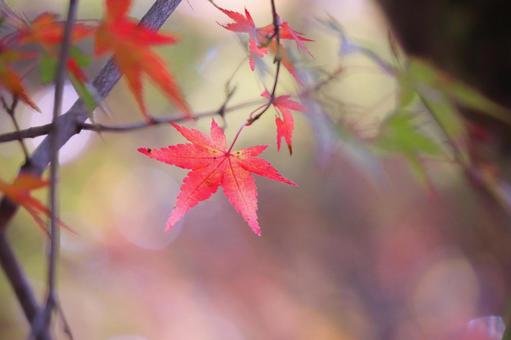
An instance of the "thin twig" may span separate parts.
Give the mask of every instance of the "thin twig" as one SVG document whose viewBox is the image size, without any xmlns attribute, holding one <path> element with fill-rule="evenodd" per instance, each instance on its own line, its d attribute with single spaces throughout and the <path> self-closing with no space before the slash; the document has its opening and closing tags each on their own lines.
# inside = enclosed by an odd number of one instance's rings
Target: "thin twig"
<svg viewBox="0 0 511 340">
<path fill-rule="evenodd" d="M 81 123 L 77 123 L 75 133 L 85 130 L 99 132 L 120 133 L 144 129 L 173 122 L 180 122 L 190 119 L 187 117 L 176 117 L 174 114 L 169 116 L 155 117 L 150 122 L 144 121 L 132 123 L 124 125 L 113 125 Z M 220 109 L 204 111 L 195 114 L 193 119 L 196 119 L 229 113 L 259 104 L 265 104 L 256 110 L 256 112 L 267 106 L 269 101 L 260 99 L 253 100 L 233 105 L 232 106 L 222 105 Z M 0 135 L 0 143 L 16 141 L 20 138 L 34 138 L 46 135 L 50 132 L 52 124 L 43 125 L 22 130 L 18 132 L 11 132 Z M 339 67 L 322 80 L 298 93 L 296 97 L 305 97 L 320 90 L 327 85 L 339 77 L 345 68 Z"/>
<path fill-rule="evenodd" d="M 4 97 L 0 97 L 0 100 L 4 109 L 11 119 L 12 122 L 14 126 L 17 133 L 20 133 L 21 130 L 17 120 L 15 116 L 17 106 L 19 101 L 17 96 L 13 94 L 11 105 L 8 105 Z M 29 155 L 28 150 L 23 140 L 24 139 L 20 137 L 16 140 L 18 140 L 24 156 L 26 163 L 29 159 Z"/>
<path fill-rule="evenodd" d="M 66 316 L 62 307 L 62 305 L 59 300 L 56 307 L 60 316 L 60 320 L 62 321 L 62 328 L 63 332 L 67 337 L 70 340 L 74 340 L 74 338 L 72 330 Z"/>
<path fill-rule="evenodd" d="M 249 126 L 262 117 L 263 114 L 267 112 L 273 103 L 275 99 L 277 89 L 279 81 L 280 73 L 281 68 L 282 64 L 280 40 L 280 20 L 276 9 L 275 0 L 271 0 L 271 4 L 273 23 L 274 31 L 272 37 L 268 40 L 275 39 L 276 45 L 274 63 L 276 64 L 276 68 L 274 80 L 273 84 L 267 104 L 263 107 L 261 111 L 255 115 L 248 118 L 245 126 Z"/>
<path fill-rule="evenodd" d="M 511 214 L 511 207 L 507 198 L 507 196 L 499 180 L 491 176 L 489 176 L 475 166 L 471 166 L 470 162 L 465 158 L 461 149 L 451 137 L 447 129 L 435 113 L 427 98 L 419 91 L 417 91 L 419 98 L 425 107 L 427 112 L 441 132 L 452 151 L 455 163 L 462 169 L 467 179 L 479 185 L 480 188 L 497 202 L 500 206 L 507 214 Z"/>
<path fill-rule="evenodd" d="M 31 321 L 35 320 L 40 311 L 37 301 L 26 275 L 23 271 L 21 265 L 18 261 L 7 239 L 4 231 L 0 231 L 0 262 L 6 276 L 27 319 Z M 37 338 L 39 340 L 51 340 L 52 338 L 46 330 L 42 330 Z"/>
<path fill-rule="evenodd" d="M 272 89 L 267 102 L 257 114 L 255 114 L 259 108 L 252 112 L 249 116 L 247 120 L 241 125 L 236 134 L 228 150 L 230 153 L 238 139 L 245 128 L 252 125 L 256 121 L 261 118 L 264 113 L 267 112 L 275 100 L 276 92 L 279 80 L 281 66 L 282 62 L 280 52 L 280 24 L 279 19 L 274 0 L 270 0 L 271 4 L 274 31 L 271 37 L 268 38 L 268 43 L 271 43 L 271 39 L 275 39 L 276 45 L 274 63 L 276 63 L 276 70 L 273 84 Z"/>
<path fill-rule="evenodd" d="M 55 86 L 53 112 L 52 122 L 53 128 L 50 137 L 51 158 L 50 171 L 49 205 L 50 211 L 50 245 L 48 263 L 48 295 L 46 305 L 48 313 L 46 322 L 47 326 L 51 324 L 51 316 L 57 300 L 57 294 L 56 290 L 57 280 L 57 265 L 60 239 L 58 221 L 58 185 L 59 157 L 59 148 L 58 143 L 59 127 L 55 122 L 60 115 L 62 110 L 63 90 L 66 79 L 67 62 L 71 43 L 71 37 L 78 6 L 78 0 L 69 0 L 68 12 L 58 58 L 59 61 L 55 77 Z"/>
<path fill-rule="evenodd" d="M 49 229 L 50 233 L 48 249 L 47 295 L 45 307 L 32 324 L 32 329 L 30 339 L 36 338 L 42 330 L 47 330 L 51 329 L 51 321 L 53 313 L 58 303 L 57 290 L 57 271 L 60 237 L 58 221 L 58 192 L 59 148 L 58 144 L 59 126 L 56 121 L 60 114 L 62 109 L 63 88 L 66 78 L 67 63 L 71 41 L 71 37 L 78 5 L 78 0 L 70 0 L 58 59 L 59 60 L 56 72 L 52 125 L 52 129 L 49 135 L 51 156 L 50 171 L 49 201 L 50 217 Z"/>
</svg>

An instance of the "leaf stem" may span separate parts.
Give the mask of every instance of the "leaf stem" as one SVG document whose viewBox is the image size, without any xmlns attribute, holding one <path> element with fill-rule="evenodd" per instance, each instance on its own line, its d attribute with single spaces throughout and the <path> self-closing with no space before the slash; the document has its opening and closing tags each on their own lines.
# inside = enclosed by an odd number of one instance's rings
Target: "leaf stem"
<svg viewBox="0 0 511 340">
<path fill-rule="evenodd" d="M 274 62 L 276 65 L 276 70 L 272 88 L 267 104 L 263 108 L 259 113 L 254 116 L 249 117 L 246 123 L 246 126 L 249 126 L 262 117 L 263 114 L 267 112 L 273 103 L 275 98 L 279 80 L 282 61 L 280 53 L 280 20 L 276 9 L 275 0 L 270 0 L 271 4 L 274 31 L 271 39 L 275 39 L 276 43 L 275 55 Z"/>
<path fill-rule="evenodd" d="M 249 126 L 245 123 L 241 125 L 236 134 L 227 152 L 227 154 L 230 154 L 240 136 L 245 127 Z"/>
</svg>

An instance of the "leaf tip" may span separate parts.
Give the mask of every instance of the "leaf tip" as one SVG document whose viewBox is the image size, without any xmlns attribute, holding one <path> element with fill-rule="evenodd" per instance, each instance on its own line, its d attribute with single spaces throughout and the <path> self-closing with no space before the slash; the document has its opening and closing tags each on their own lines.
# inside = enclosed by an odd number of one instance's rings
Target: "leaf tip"
<svg viewBox="0 0 511 340">
<path fill-rule="evenodd" d="M 147 148 L 141 147 L 137 149 L 137 151 L 143 154 L 147 155 L 151 154 L 152 150 L 151 148 Z"/>
<path fill-rule="evenodd" d="M 170 232 L 171 232 L 174 226 L 174 224 L 173 224 L 169 221 L 166 223 L 165 232 L 169 233 Z"/>
<path fill-rule="evenodd" d="M 299 185 L 295 182 L 291 180 L 288 179 L 286 183 L 294 187 L 299 187 Z"/>
</svg>

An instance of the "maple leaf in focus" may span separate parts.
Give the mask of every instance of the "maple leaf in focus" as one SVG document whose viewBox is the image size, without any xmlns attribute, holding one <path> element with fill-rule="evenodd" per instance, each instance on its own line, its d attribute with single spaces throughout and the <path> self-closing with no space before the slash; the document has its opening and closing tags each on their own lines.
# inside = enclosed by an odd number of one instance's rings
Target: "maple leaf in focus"
<svg viewBox="0 0 511 340">
<path fill-rule="evenodd" d="M 258 222 L 257 213 L 257 189 L 252 173 L 277 181 L 293 185 L 297 184 L 285 178 L 267 161 L 258 157 L 268 146 L 256 146 L 235 151 L 227 148 L 225 135 L 222 129 L 212 120 L 210 137 L 195 129 L 187 128 L 177 124 L 172 124 L 191 144 L 180 144 L 158 149 L 139 148 L 138 151 L 149 157 L 168 164 L 191 170 L 185 178 L 182 185 L 174 208 L 167 222 L 167 229 L 169 229 L 179 221 L 190 208 L 207 199 L 221 186 L 230 203 L 247 222 L 255 234 L 261 236 L 261 229 Z"/>
<path fill-rule="evenodd" d="M 4 194 L 10 201 L 24 208 L 41 228 L 41 229 L 46 230 L 46 225 L 41 215 L 46 216 L 50 215 L 49 209 L 39 201 L 31 196 L 30 192 L 47 186 L 49 182 L 28 174 L 21 174 L 15 179 L 13 183 L 8 183 L 0 179 L 0 192 Z M 69 230 L 69 228 L 59 221 L 59 224 Z"/>
<path fill-rule="evenodd" d="M 18 75 L 10 65 L 12 63 L 16 61 L 28 58 L 28 55 L 21 52 L 10 50 L 5 48 L 0 41 L 0 88 L 2 87 L 6 89 L 13 95 L 18 97 L 22 101 L 30 106 L 37 111 L 40 111 L 36 104 L 31 100 L 26 91 L 22 83 L 21 77 Z"/>
<path fill-rule="evenodd" d="M 47 52 L 56 57 L 57 53 L 56 47 L 60 46 L 63 38 L 64 30 L 64 22 L 58 20 L 57 15 L 50 13 L 43 13 L 37 17 L 18 31 L 18 38 L 21 43 L 31 43 L 39 45 Z M 74 43 L 85 38 L 94 32 L 94 28 L 83 24 L 75 23 L 71 35 L 71 42 Z M 68 56 L 67 67 L 70 73 L 74 75 L 79 81 L 84 82 L 87 80 L 85 75 L 79 67 L 77 62 L 72 56 Z"/>
<path fill-rule="evenodd" d="M 228 30 L 239 33 L 247 33 L 249 36 L 249 64 L 252 71 L 255 69 L 255 57 L 264 57 L 267 53 L 267 49 L 264 47 L 260 47 L 258 39 L 258 31 L 250 14 L 246 8 L 245 11 L 245 16 L 240 13 L 224 9 L 220 7 L 216 7 L 235 22 L 224 25 L 220 25 Z"/>
<path fill-rule="evenodd" d="M 278 151 L 280 151 L 281 143 L 283 137 L 288 145 L 289 153 L 292 154 L 292 139 L 294 128 L 294 119 L 291 111 L 298 111 L 302 112 L 307 111 L 305 107 L 299 103 L 291 99 L 290 95 L 285 95 L 276 97 L 272 100 L 272 104 L 276 111 L 283 117 L 276 116 L 275 120 L 277 128 L 277 145 Z M 268 91 L 264 91 L 262 94 L 263 97 L 270 99 L 272 97 Z"/>
<path fill-rule="evenodd" d="M 176 42 L 175 38 L 169 35 L 165 35 L 140 25 L 128 18 L 127 13 L 132 0 L 106 0 L 106 16 L 98 28 L 95 35 L 95 52 L 97 56 L 112 51 L 114 59 L 122 74 L 125 75 L 130 89 L 145 118 L 150 119 L 147 111 L 142 92 L 142 75 L 145 74 L 155 82 L 160 88 L 174 103 L 180 111 L 191 117 L 191 112 L 171 74 L 167 70 L 163 60 L 150 50 L 150 46 L 157 45 L 172 44 Z"/>
</svg>

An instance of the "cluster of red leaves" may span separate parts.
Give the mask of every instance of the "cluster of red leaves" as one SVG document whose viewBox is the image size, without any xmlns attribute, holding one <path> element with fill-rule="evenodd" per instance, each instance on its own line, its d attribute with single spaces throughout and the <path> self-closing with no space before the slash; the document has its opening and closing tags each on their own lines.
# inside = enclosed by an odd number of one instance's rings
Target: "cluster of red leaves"
<svg viewBox="0 0 511 340">
<path fill-rule="evenodd" d="M 160 149 L 139 148 L 140 152 L 152 158 L 168 164 L 191 170 L 185 179 L 179 193 L 175 207 L 168 220 L 167 225 L 168 230 L 179 221 L 190 208 L 207 199 L 221 187 L 232 206 L 237 210 L 257 235 L 262 235 L 257 216 L 257 190 L 252 173 L 277 181 L 293 185 L 297 184 L 285 178 L 267 161 L 258 157 L 268 146 L 256 146 L 235 151 L 232 150 L 232 145 L 228 148 L 223 130 L 212 119 L 211 128 L 211 138 L 197 130 L 173 124 L 174 128 L 186 138 L 191 144 L 180 144 Z"/>
<path fill-rule="evenodd" d="M 257 146 L 233 151 L 234 142 L 227 148 L 224 132 L 213 119 L 211 125 L 211 137 L 204 136 L 200 131 L 172 124 L 191 144 L 180 144 L 158 149 L 140 148 L 139 151 L 149 157 L 168 164 L 191 170 L 184 180 L 175 206 L 167 222 L 167 230 L 175 225 L 190 208 L 207 199 L 221 186 L 230 203 L 247 222 L 255 234 L 262 235 L 257 215 L 257 190 L 252 173 L 292 185 L 297 185 L 283 176 L 268 162 L 258 157 L 268 146 Z M 245 9 L 245 14 L 224 9 L 214 5 L 235 22 L 222 25 L 226 29 L 234 32 L 249 34 L 249 66 L 254 71 L 256 58 L 262 58 L 271 51 L 287 70 L 300 82 L 295 68 L 283 46 L 278 44 L 283 40 L 294 40 L 300 51 L 310 53 L 304 42 L 312 41 L 293 29 L 287 22 L 279 22 L 278 35 L 274 23 L 257 29 L 249 11 Z M 287 144 L 290 154 L 292 153 L 292 139 L 294 128 L 294 119 L 291 111 L 305 111 L 304 107 L 287 95 L 273 97 L 267 90 L 261 95 L 267 98 L 276 111 L 277 145 L 279 152 L 283 138 Z"/>
<path fill-rule="evenodd" d="M 58 21 L 56 15 L 49 13 L 45 13 L 35 18 L 32 22 L 19 30 L 18 33 L 19 42 L 22 44 L 34 44 L 39 46 L 47 53 L 56 59 L 58 54 L 58 49 L 61 43 L 63 37 L 64 31 L 63 23 Z M 71 33 L 71 42 L 75 43 L 83 39 L 92 34 L 94 30 L 92 27 L 81 24 L 75 24 Z M 86 82 L 87 78 L 74 58 L 70 56 L 67 62 L 68 71 L 76 77 L 78 81 Z"/>
<path fill-rule="evenodd" d="M 249 36 L 249 61 L 250 67 L 253 71 L 255 67 L 255 58 L 264 57 L 270 50 L 274 55 L 279 57 L 281 62 L 294 77 L 300 83 L 295 67 L 288 57 L 287 50 L 282 44 L 278 45 L 281 40 L 291 40 L 295 42 L 298 50 L 311 55 L 304 42 L 313 41 L 303 35 L 305 34 L 296 31 L 285 21 L 278 20 L 278 40 L 275 25 L 272 23 L 260 28 L 256 27 L 249 10 L 245 9 L 245 15 L 234 11 L 227 10 L 217 6 L 216 7 L 235 22 L 220 26 L 231 31 L 241 33 L 247 33 Z M 299 111 L 304 112 L 305 108 L 300 104 L 292 100 L 290 96 L 280 96 L 272 99 L 270 94 L 267 90 L 261 95 L 271 100 L 274 109 L 281 115 L 276 117 L 277 135 L 277 143 L 278 149 L 280 152 L 281 140 L 285 138 L 290 154 L 292 154 L 292 137 L 294 129 L 294 118 L 290 111 Z"/>
<path fill-rule="evenodd" d="M 172 165 L 191 170 L 185 179 L 176 203 L 167 223 L 169 229 L 181 219 L 188 210 L 209 197 L 221 186 L 230 203 L 241 215 L 258 236 L 261 232 L 257 216 L 257 191 L 253 174 L 289 184 L 296 184 L 285 178 L 268 162 L 258 157 L 268 146 L 259 146 L 233 151 L 234 142 L 228 148 L 223 130 L 212 120 L 210 137 L 203 135 L 200 131 L 175 124 L 173 126 L 192 144 L 180 144 L 161 149 L 139 148 L 140 152 L 150 157 Z M 106 15 L 97 27 L 79 24 L 74 24 L 71 39 L 73 44 L 93 34 L 96 56 L 111 53 L 121 73 L 125 75 L 130 89 L 145 118 L 151 120 L 144 101 L 142 78 L 144 74 L 157 84 L 161 89 L 187 117 L 192 117 L 191 112 L 178 87 L 161 58 L 151 50 L 152 46 L 176 43 L 176 39 L 170 35 L 162 34 L 138 24 L 127 16 L 132 0 L 106 0 Z M 223 25 L 227 30 L 249 34 L 250 67 L 254 71 L 256 58 L 262 58 L 270 52 L 300 82 L 295 68 L 288 56 L 286 48 L 279 42 L 292 39 L 300 51 L 310 53 L 304 43 L 312 40 L 291 28 L 287 22 L 278 20 L 278 31 L 273 24 L 257 28 L 248 10 L 243 14 L 217 7 L 235 22 Z M 58 21 L 55 15 L 46 12 L 16 31 L 16 42 L 20 45 L 33 44 L 38 46 L 47 54 L 56 57 L 64 31 L 63 22 Z M 9 199 L 25 208 L 40 225 L 45 227 L 40 214 L 48 215 L 48 209 L 30 196 L 30 191 L 46 186 L 48 182 L 27 176 L 20 176 L 14 183 L 8 184 L 0 180 L 0 189 Z M 266 90 L 262 95 L 270 101 L 276 111 L 277 145 L 280 151 L 282 138 L 286 142 L 291 154 L 294 121 L 291 111 L 305 111 L 304 107 L 286 95 L 275 97 Z M 0 84 L 27 104 L 37 109 L 37 107 L 27 94 L 18 75 L 9 64 L 25 56 L 22 52 L 0 45 Z M 86 78 L 75 59 L 71 56 L 67 65 L 69 71 L 78 81 L 87 82 Z"/>
<path fill-rule="evenodd" d="M 99 56 L 110 52 L 121 72 L 126 78 L 130 89 L 145 118 L 150 120 L 143 97 L 142 76 L 145 74 L 159 86 L 166 96 L 172 100 L 178 109 L 190 117 L 191 112 L 171 74 L 167 71 L 166 66 L 162 59 L 151 50 L 151 46 L 176 43 L 176 39 L 169 35 L 162 34 L 140 25 L 126 16 L 131 5 L 131 0 L 106 0 L 106 13 L 104 18 L 97 27 L 76 23 L 74 24 L 71 39 L 72 44 L 93 35 L 95 42 L 95 54 Z M 35 109 L 39 110 L 27 94 L 20 75 L 14 71 L 12 63 L 35 56 L 21 51 L 28 45 L 36 46 L 56 60 L 64 31 L 64 22 L 58 20 L 56 15 L 49 13 L 43 13 L 28 23 L 17 24 L 18 28 L 13 35 L 16 39 L 9 39 L 9 43 L 0 42 L 0 86 L 16 96 L 22 101 Z M 68 70 L 76 79 L 84 84 L 88 80 L 72 54 L 67 63 Z"/>
<path fill-rule="evenodd" d="M 221 25 L 228 30 L 239 33 L 247 33 L 249 36 L 249 62 L 251 70 L 255 70 L 255 58 L 264 57 L 270 51 L 281 60 L 282 63 L 292 76 L 301 84 L 301 81 L 292 62 L 288 56 L 287 50 L 284 45 L 278 43 L 278 40 L 295 40 L 298 49 L 311 55 L 310 51 L 306 47 L 304 43 L 313 40 L 307 38 L 301 33 L 296 31 L 285 21 L 279 21 L 279 39 L 277 39 L 275 27 L 273 23 L 260 28 L 256 27 L 249 11 L 245 8 L 245 15 L 238 12 L 232 11 L 217 7 L 221 11 L 235 22 Z"/>
<path fill-rule="evenodd" d="M 0 42 L 0 85 L 9 91 L 12 95 L 16 96 L 22 101 L 36 110 L 40 111 L 38 107 L 28 95 L 22 82 L 22 77 L 13 69 L 13 64 L 18 61 L 32 59 L 36 54 L 21 51 L 21 47 L 24 47 L 30 44 L 42 48 L 43 51 L 56 58 L 64 30 L 63 23 L 58 21 L 56 15 L 46 13 L 37 17 L 29 23 L 25 23 L 15 32 L 14 37 L 8 44 L 4 41 Z M 82 24 L 77 24 L 73 26 L 72 39 L 73 43 L 85 38 L 93 32 L 93 28 Z M 79 67 L 74 59 L 70 58 L 67 64 L 68 69 L 79 81 L 86 81 L 86 77 Z"/>
<path fill-rule="evenodd" d="M 71 43 L 74 44 L 90 36 L 95 38 L 95 55 L 101 55 L 110 52 L 121 72 L 126 78 L 130 89 L 145 118 L 150 120 L 142 94 L 142 76 L 145 74 L 151 78 L 174 103 L 180 110 L 190 117 L 191 112 L 171 74 L 167 71 L 165 63 L 151 50 L 151 46 L 176 43 L 176 39 L 169 35 L 162 34 L 138 24 L 127 16 L 132 0 L 106 0 L 106 15 L 97 27 L 76 23 L 72 26 Z M 15 69 L 14 64 L 19 61 L 36 59 L 41 52 L 57 60 L 64 32 L 64 22 L 58 20 L 56 14 L 44 13 L 29 22 L 15 18 L 16 24 L 12 25 L 16 30 L 0 40 L 0 88 L 3 88 L 26 104 L 39 111 L 37 106 L 27 93 L 21 77 Z M 46 186 L 48 182 L 24 174 L 10 184 L 0 179 L 0 190 L 7 198 L 26 209 L 43 229 L 44 223 L 42 215 L 49 215 L 49 209 L 30 196 L 30 191 Z M 76 80 L 84 83 L 88 80 L 72 54 L 67 63 L 68 70 Z M 27 45 L 39 48 L 36 53 L 25 52 Z"/>
</svg>

